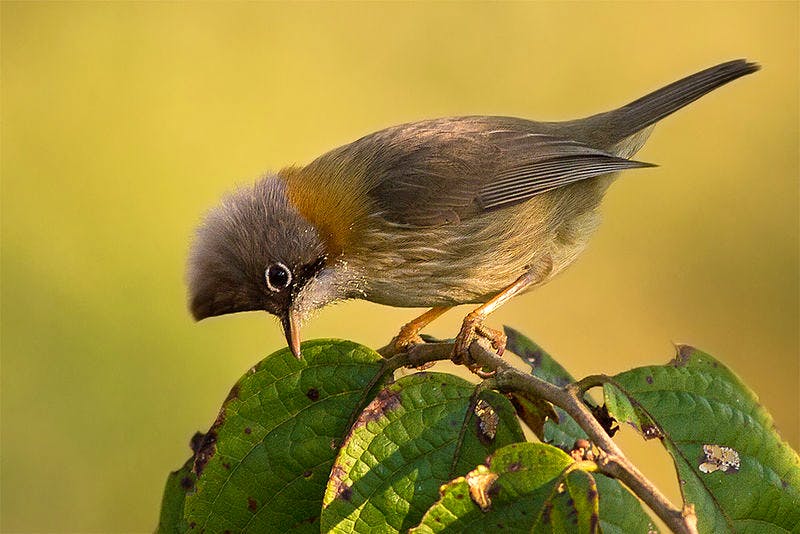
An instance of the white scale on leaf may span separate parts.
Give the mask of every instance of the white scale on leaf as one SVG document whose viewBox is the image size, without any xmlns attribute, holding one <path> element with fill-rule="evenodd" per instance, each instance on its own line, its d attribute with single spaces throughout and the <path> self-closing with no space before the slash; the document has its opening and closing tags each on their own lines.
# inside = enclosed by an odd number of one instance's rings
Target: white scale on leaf
<svg viewBox="0 0 800 534">
<path fill-rule="evenodd" d="M 730 472 L 737 472 L 740 467 L 740 460 L 738 452 L 732 448 L 713 444 L 704 444 L 703 449 L 705 454 L 705 458 L 698 467 L 701 472 L 706 473 L 712 473 L 716 471 Z"/>
</svg>

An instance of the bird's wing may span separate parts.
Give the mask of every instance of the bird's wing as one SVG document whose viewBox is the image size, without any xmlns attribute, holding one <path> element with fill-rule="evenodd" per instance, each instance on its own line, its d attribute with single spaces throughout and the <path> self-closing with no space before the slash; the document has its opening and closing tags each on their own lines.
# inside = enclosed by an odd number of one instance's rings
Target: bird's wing
<svg viewBox="0 0 800 534">
<path fill-rule="evenodd" d="M 497 117 L 462 117 L 407 124 L 381 131 L 356 141 L 349 147 L 359 153 L 350 156 L 367 162 L 363 171 L 371 185 L 369 194 L 378 207 L 380 216 L 393 223 L 411 226 L 431 226 L 454 223 L 488 210 L 505 207 L 559 187 L 590 178 L 627 169 L 652 165 L 622 158 L 560 135 L 552 123 L 537 123 L 520 119 Z"/>
</svg>

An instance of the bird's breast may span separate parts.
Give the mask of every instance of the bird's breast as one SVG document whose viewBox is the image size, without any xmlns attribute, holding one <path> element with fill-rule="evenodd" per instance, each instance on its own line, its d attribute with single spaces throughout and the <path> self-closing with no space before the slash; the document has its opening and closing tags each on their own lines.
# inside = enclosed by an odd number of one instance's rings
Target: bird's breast
<svg viewBox="0 0 800 534">
<path fill-rule="evenodd" d="M 484 302 L 504 289 L 529 270 L 552 264 L 552 268 L 540 269 L 548 273 L 537 285 L 544 283 L 573 262 L 584 248 L 599 219 L 595 209 L 608 183 L 585 188 L 566 187 L 538 196 L 517 205 L 480 214 L 457 223 L 430 227 L 406 227 L 390 223 L 376 216 L 363 228 L 358 245 L 345 253 L 349 260 L 365 273 L 365 299 L 387 305 L 409 307 L 442 306 Z"/>
</svg>

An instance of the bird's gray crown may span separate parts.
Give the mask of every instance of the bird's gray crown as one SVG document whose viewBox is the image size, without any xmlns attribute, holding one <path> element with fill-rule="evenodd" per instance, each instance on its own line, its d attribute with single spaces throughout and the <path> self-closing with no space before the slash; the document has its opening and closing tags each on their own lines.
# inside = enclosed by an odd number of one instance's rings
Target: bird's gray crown
<svg viewBox="0 0 800 534">
<path fill-rule="evenodd" d="M 279 316 L 290 304 L 293 296 L 324 262 L 325 248 L 317 230 L 292 207 L 287 194 L 285 181 L 279 175 L 268 175 L 250 186 L 241 187 L 224 198 L 219 205 L 210 211 L 197 231 L 190 253 L 188 278 L 190 309 L 197 320 L 212 316 L 242 311 L 265 310 Z M 279 293 L 270 288 L 264 274 L 270 266 L 279 263 L 289 268 L 292 274 L 291 286 Z"/>
</svg>

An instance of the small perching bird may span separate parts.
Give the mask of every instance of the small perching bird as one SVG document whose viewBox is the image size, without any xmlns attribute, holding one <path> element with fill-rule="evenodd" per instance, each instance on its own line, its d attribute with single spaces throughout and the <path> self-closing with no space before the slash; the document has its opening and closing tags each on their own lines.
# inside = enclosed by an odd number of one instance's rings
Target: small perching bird
<svg viewBox="0 0 800 534">
<path fill-rule="evenodd" d="M 455 357 L 464 353 L 476 332 L 492 339 L 497 351 L 503 351 L 503 336 L 481 325 L 487 315 L 515 295 L 545 283 L 577 259 L 599 221 L 596 209 L 619 171 L 652 165 L 630 159 L 643 145 L 656 122 L 720 86 L 759 69 L 758 65 L 738 59 L 698 72 L 613 111 L 567 122 L 536 122 L 518 118 L 490 116 L 465 116 L 422 121 L 386 128 L 324 154 L 306 166 L 285 168 L 229 195 L 207 215 L 192 246 L 188 276 L 191 310 L 196 320 L 238 311 L 265 310 L 280 318 L 291 351 L 300 358 L 299 324 L 314 310 L 338 300 L 358 298 L 397 307 L 433 307 L 402 328 L 395 342 L 400 348 L 418 340 L 418 331 L 455 304 L 481 304 L 467 316 L 456 340 Z"/>
</svg>

